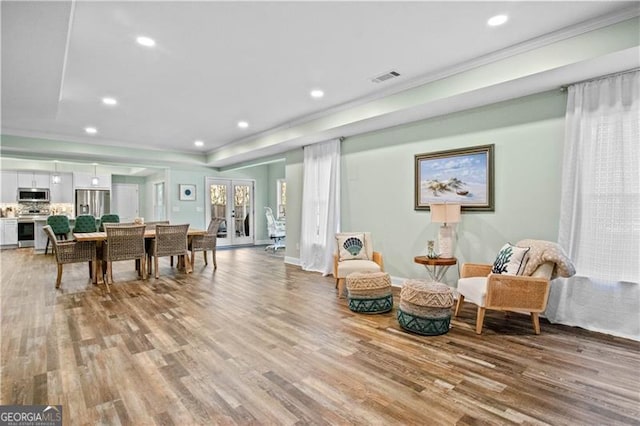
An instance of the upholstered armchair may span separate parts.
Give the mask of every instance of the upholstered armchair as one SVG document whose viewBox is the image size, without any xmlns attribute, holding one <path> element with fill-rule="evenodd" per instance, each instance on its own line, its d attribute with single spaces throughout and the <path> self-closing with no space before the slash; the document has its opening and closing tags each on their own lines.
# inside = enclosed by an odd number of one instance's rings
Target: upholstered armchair
<svg viewBox="0 0 640 426">
<path fill-rule="evenodd" d="M 101 216 L 100 221 L 100 225 L 99 230 L 100 232 L 104 232 L 105 228 L 104 224 L 109 223 L 109 224 L 114 223 L 120 223 L 120 220 L 119 215 L 115 214 L 106 214 Z"/>
<path fill-rule="evenodd" d="M 555 243 L 537 240 L 525 240 L 518 242 L 515 247 L 528 248 L 523 264 L 521 275 L 514 275 L 506 273 L 493 273 L 496 264 L 480 264 L 466 263 L 462 265 L 457 291 L 459 295 L 456 306 L 454 316 L 458 315 L 462 306 L 465 301 L 477 304 L 476 334 L 481 334 L 486 310 L 510 311 L 530 314 L 535 334 L 540 334 L 539 313 L 546 309 L 549 293 L 551 279 L 560 276 L 566 277 L 571 276 L 575 273 L 575 269 L 561 247 Z"/>
<path fill-rule="evenodd" d="M 337 251 L 334 255 L 334 265 L 333 272 L 338 290 L 338 297 L 344 298 L 345 279 L 351 272 L 380 272 L 384 271 L 383 260 L 382 254 L 373 250 L 373 244 L 370 232 L 349 232 L 336 234 Z"/>
</svg>

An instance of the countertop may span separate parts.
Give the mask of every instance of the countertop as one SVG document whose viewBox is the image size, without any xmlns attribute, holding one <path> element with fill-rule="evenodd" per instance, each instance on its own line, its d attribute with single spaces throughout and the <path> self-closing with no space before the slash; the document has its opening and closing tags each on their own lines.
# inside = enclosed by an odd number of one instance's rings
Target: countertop
<svg viewBox="0 0 640 426">
<path fill-rule="evenodd" d="M 20 222 L 46 222 L 48 215 L 39 215 L 37 216 L 18 217 L 12 218 L 1 218 L 4 219 L 16 219 Z M 70 222 L 71 221 L 75 221 L 75 217 L 69 217 Z"/>
</svg>

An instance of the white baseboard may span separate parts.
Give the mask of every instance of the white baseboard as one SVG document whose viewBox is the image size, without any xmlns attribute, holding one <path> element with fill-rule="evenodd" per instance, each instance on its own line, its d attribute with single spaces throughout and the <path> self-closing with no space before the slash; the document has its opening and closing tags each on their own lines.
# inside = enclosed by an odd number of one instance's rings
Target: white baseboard
<svg viewBox="0 0 640 426">
<path fill-rule="evenodd" d="M 300 259 L 298 258 L 291 257 L 285 256 L 284 261 L 284 263 L 291 264 L 296 266 L 300 266 Z"/>
<path fill-rule="evenodd" d="M 402 284 L 408 279 L 406 278 L 400 277 L 390 276 L 392 286 L 397 287 L 402 287 Z"/>
</svg>

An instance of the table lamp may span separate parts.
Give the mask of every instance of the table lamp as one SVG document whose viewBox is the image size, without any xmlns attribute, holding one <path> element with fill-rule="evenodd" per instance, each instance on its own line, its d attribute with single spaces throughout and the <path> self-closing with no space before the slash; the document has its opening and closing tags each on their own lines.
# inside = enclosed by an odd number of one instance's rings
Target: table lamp
<svg viewBox="0 0 640 426">
<path fill-rule="evenodd" d="M 441 258 L 453 258 L 453 229 L 449 224 L 461 222 L 461 204 L 454 204 L 442 203 L 440 204 L 430 204 L 431 216 L 431 222 L 438 223 L 442 223 L 438 236 L 438 240 L 439 254 Z"/>
</svg>

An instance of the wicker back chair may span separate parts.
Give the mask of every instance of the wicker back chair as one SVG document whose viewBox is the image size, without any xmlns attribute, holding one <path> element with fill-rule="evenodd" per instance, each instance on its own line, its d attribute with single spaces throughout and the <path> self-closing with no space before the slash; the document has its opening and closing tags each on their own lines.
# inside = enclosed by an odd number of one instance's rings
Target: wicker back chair
<svg viewBox="0 0 640 426">
<path fill-rule="evenodd" d="M 42 228 L 52 243 L 53 251 L 55 255 L 57 264 L 57 271 L 56 288 L 60 288 L 63 269 L 63 264 L 87 262 L 91 265 L 96 265 L 96 251 L 95 242 L 58 241 L 51 226 L 47 225 Z"/>
<path fill-rule="evenodd" d="M 128 227 L 136 225 L 140 226 L 144 226 L 145 225 L 139 224 L 137 224 L 133 222 L 123 222 L 119 223 L 113 222 L 108 222 L 103 224 L 103 228 L 106 230 L 107 227 Z"/>
<path fill-rule="evenodd" d="M 153 256 L 154 262 L 155 274 L 155 278 L 159 278 L 158 257 L 175 256 L 183 256 L 186 262 L 188 262 L 187 236 L 189 224 L 179 225 L 175 225 L 157 224 L 155 231 L 155 239 L 152 241 L 149 253 L 149 270 L 151 267 L 151 259 Z"/>
<path fill-rule="evenodd" d="M 100 227 L 99 229 L 102 233 L 104 230 L 104 224 L 109 223 L 118 223 L 120 222 L 119 215 L 115 214 L 106 214 L 101 216 L 100 221 Z"/>
<path fill-rule="evenodd" d="M 147 230 L 155 230 L 157 224 L 169 225 L 167 224 L 171 223 L 167 220 L 163 221 L 155 221 L 145 222 L 144 224 Z"/>
<path fill-rule="evenodd" d="M 56 239 L 61 239 L 66 240 L 67 236 L 70 231 L 69 220 L 66 215 L 52 215 L 47 218 L 47 223 L 51 228 Z M 45 248 L 45 254 L 47 254 L 49 245 L 51 238 L 48 238 Z"/>
<path fill-rule="evenodd" d="M 194 265 L 195 256 L 195 252 L 199 251 L 203 251 L 205 265 L 208 265 L 207 256 L 207 251 L 211 251 L 214 265 L 214 269 L 217 269 L 216 253 L 217 239 L 217 235 L 220 224 L 226 219 L 222 218 L 214 218 L 210 220 L 206 235 L 194 236 L 189 245 L 189 249 L 191 252 L 191 264 Z"/>
<path fill-rule="evenodd" d="M 108 282 L 113 283 L 112 270 L 112 262 L 116 261 L 131 260 L 136 260 L 140 267 L 140 273 L 143 279 L 146 279 L 145 264 L 145 245 L 144 241 L 145 225 L 134 225 L 132 226 L 106 226 L 107 239 L 103 247 L 103 260 L 106 264 L 107 276 L 105 280 L 108 290 Z"/>
</svg>

